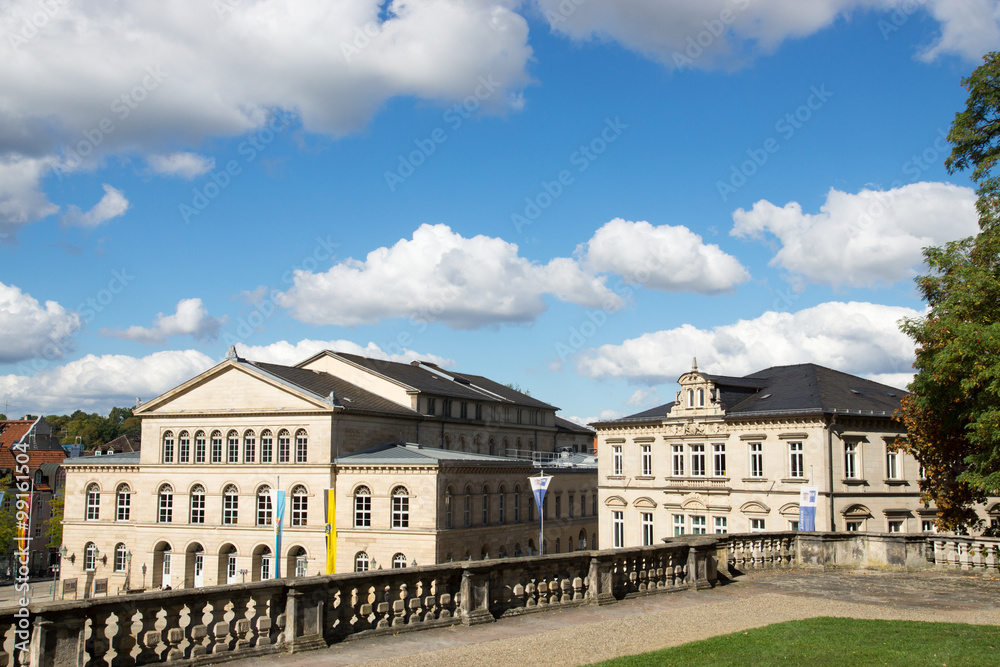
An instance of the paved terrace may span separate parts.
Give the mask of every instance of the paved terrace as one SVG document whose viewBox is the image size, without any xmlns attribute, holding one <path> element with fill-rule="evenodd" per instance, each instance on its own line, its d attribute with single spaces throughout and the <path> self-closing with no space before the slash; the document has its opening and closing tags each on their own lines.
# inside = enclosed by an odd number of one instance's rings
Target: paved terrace
<svg viewBox="0 0 1000 667">
<path fill-rule="evenodd" d="M 457 626 L 342 642 L 322 650 L 303 653 L 274 655 L 226 663 L 242 667 L 263 667 L 272 665 L 312 667 L 344 665 L 399 666 L 438 664 L 512 665 L 583 665 L 623 655 L 639 653 L 780 622 L 820 616 L 894 620 L 909 620 L 1000 625 L 1000 577 L 937 572 L 825 571 L 791 569 L 754 572 L 712 589 L 633 598 L 608 606 L 585 606 L 501 619 L 495 623 L 466 627 Z"/>
</svg>

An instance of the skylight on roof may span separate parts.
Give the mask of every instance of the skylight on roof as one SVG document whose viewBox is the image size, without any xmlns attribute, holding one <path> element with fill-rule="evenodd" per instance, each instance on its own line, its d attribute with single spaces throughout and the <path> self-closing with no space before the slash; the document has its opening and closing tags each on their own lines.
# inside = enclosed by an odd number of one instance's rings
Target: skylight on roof
<svg viewBox="0 0 1000 667">
<path fill-rule="evenodd" d="M 760 397 L 760 400 L 764 400 L 770 397 L 773 394 L 769 393 Z"/>
<path fill-rule="evenodd" d="M 886 392 L 887 395 L 894 398 L 898 397 L 897 394 L 896 394 L 892 392 Z"/>
<path fill-rule="evenodd" d="M 861 392 L 857 390 L 853 389 L 850 389 L 849 391 L 854 394 L 859 395 L 861 394 Z"/>
</svg>

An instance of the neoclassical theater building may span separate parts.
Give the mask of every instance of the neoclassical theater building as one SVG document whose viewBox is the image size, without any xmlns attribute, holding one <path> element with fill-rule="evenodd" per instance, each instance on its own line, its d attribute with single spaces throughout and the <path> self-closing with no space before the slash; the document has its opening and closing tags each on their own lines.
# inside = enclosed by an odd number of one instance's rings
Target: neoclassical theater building
<svg viewBox="0 0 1000 667">
<path fill-rule="evenodd" d="M 592 424 L 598 433 L 600 491 L 600 548 L 656 544 L 664 537 L 688 534 L 798 530 L 800 490 L 805 485 L 818 487 L 815 528 L 822 531 L 933 532 L 937 508 L 923 504 L 919 491 L 920 467 L 912 456 L 893 450 L 893 441 L 906 436 L 902 424 L 892 417 L 906 391 L 812 364 L 773 367 L 740 378 L 699 372 L 696 361 L 690 372 L 681 375 L 676 401 L 626 417 Z M 979 512 L 988 523 L 1000 521 L 1000 507 L 994 499 Z"/>
<path fill-rule="evenodd" d="M 407 566 L 447 561 L 593 548 L 597 540 L 597 472 L 593 431 L 558 417 L 553 406 L 484 377 L 452 372 L 427 362 L 397 363 L 326 350 L 294 366 L 249 361 L 232 349 L 222 363 L 134 410 L 142 420 L 141 453 L 67 459 L 62 568 L 63 595 L 82 597 L 155 587 L 188 587 L 293 576 Z M 542 473 L 553 476 L 546 499 L 544 544 L 538 544 L 538 523 L 528 477 Z M 276 553 L 273 488 L 287 492 L 280 553 Z"/>
</svg>

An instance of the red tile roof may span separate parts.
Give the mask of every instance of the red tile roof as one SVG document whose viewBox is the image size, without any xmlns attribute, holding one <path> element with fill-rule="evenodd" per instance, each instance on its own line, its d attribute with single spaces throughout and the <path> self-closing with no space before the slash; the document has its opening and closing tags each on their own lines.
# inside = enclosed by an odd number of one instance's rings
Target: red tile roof
<svg viewBox="0 0 1000 667">
<path fill-rule="evenodd" d="M 35 422 L 34 420 L 5 420 L 0 422 L 0 447 L 5 449 L 17 443 L 30 431 L 31 427 Z"/>
<path fill-rule="evenodd" d="M 0 422 L 0 469 L 12 469 L 16 466 L 15 453 L 11 451 L 11 447 L 21 441 L 24 436 L 30 431 L 36 420 L 7 420 Z M 29 469 L 34 470 L 46 463 L 52 463 L 61 464 L 66 457 L 65 452 L 61 449 L 55 450 L 27 449 Z"/>
</svg>

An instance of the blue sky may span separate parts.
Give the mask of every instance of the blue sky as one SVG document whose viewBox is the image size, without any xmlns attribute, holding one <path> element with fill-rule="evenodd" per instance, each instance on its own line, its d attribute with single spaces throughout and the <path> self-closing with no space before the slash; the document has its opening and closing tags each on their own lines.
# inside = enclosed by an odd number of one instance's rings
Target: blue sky
<svg viewBox="0 0 1000 667">
<path fill-rule="evenodd" d="M 422 358 L 520 385 L 579 421 L 627 414 L 670 400 L 693 355 L 710 373 L 745 374 L 773 365 L 811 361 L 902 387 L 912 375 L 913 346 L 895 324 L 924 310 L 911 278 L 922 270 L 920 248 L 976 233 L 974 195 L 966 174 L 947 175 L 945 132 L 966 98 L 960 82 L 1000 40 L 1000 2 L 725 0 L 668 3 L 651 0 L 453 0 L 312 2 L 306 7 L 276 0 L 158 3 L 8 2 L 0 12 L 0 400 L 11 414 L 106 410 L 158 395 L 220 361 L 231 343 L 248 358 L 292 364 L 325 347 L 403 360 Z"/>
</svg>

